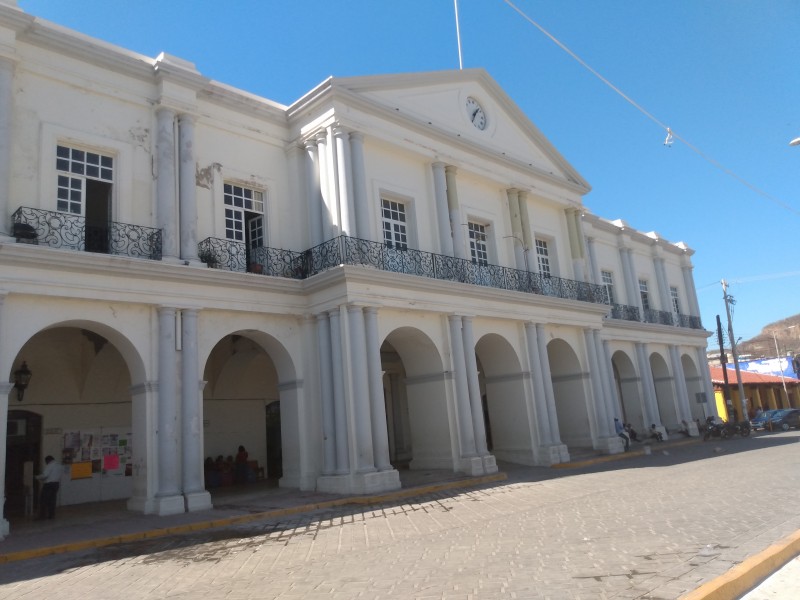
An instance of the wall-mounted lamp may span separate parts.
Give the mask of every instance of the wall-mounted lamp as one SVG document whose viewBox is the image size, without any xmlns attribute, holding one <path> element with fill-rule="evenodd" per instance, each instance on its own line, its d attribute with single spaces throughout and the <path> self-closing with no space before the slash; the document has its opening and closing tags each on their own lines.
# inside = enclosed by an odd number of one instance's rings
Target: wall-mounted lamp
<svg viewBox="0 0 800 600">
<path fill-rule="evenodd" d="M 32 373 L 24 360 L 20 368 L 14 371 L 14 387 L 17 391 L 17 400 L 21 402 L 23 399 L 25 390 L 31 381 Z"/>
</svg>

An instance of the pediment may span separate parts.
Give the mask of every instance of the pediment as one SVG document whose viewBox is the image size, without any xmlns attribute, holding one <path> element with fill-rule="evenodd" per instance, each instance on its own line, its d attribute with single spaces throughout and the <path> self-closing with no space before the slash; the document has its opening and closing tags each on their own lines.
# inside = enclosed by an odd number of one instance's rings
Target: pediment
<svg viewBox="0 0 800 600">
<path fill-rule="evenodd" d="M 470 142 L 498 156 L 503 156 L 587 189 L 588 185 L 530 120 L 482 68 L 464 71 L 451 71 L 428 73 L 333 79 L 333 86 L 363 97 L 389 111 L 393 111 L 444 134 Z M 477 105 L 481 110 L 486 121 L 483 129 L 477 127 L 471 120 Z"/>
</svg>

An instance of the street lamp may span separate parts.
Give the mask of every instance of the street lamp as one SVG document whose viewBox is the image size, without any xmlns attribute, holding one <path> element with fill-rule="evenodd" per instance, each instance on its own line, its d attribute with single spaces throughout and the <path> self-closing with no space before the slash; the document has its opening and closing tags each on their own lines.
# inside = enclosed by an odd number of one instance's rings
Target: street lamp
<svg viewBox="0 0 800 600">
<path fill-rule="evenodd" d="M 24 393 L 30 382 L 32 375 L 32 373 L 24 360 L 20 368 L 14 371 L 14 387 L 17 391 L 17 400 L 21 402 L 24 396 Z"/>
</svg>

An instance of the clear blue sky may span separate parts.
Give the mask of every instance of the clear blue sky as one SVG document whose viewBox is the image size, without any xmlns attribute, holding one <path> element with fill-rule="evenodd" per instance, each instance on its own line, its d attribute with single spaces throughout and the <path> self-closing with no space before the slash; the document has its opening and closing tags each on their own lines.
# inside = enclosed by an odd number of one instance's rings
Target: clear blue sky
<svg viewBox="0 0 800 600">
<path fill-rule="evenodd" d="M 598 80 L 501 0 L 459 0 L 464 67 L 484 67 L 594 189 L 584 200 L 592 212 L 609 219 L 622 218 L 638 230 L 656 231 L 669 241 L 684 241 L 694 250 L 695 278 L 705 328 L 713 330 L 717 313 L 725 317 L 720 279 L 728 279 L 735 300 L 734 325 L 736 337 L 752 338 L 767 323 L 800 313 L 800 269 L 797 244 L 800 221 L 800 147 L 789 147 L 787 142 L 800 135 L 800 1 L 788 0 L 514 0 L 522 10 L 655 117 L 720 164 L 777 200 L 766 199 L 709 163 L 679 141 L 665 148 L 663 130 Z M 27 12 L 152 57 L 164 51 L 194 62 L 204 75 L 287 105 L 327 77 L 458 69 L 453 0 L 214 0 L 19 0 L 20 7 Z"/>
</svg>

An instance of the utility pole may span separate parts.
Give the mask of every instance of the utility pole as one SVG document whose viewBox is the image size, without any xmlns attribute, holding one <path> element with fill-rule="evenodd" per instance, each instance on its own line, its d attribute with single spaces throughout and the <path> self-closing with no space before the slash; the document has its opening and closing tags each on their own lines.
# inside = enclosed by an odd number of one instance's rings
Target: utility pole
<svg viewBox="0 0 800 600">
<path fill-rule="evenodd" d="M 741 376 L 740 368 L 738 359 L 737 344 L 736 339 L 733 332 L 731 310 L 731 305 L 736 303 L 734 298 L 727 293 L 727 282 L 723 279 L 721 282 L 723 290 L 723 298 L 725 302 L 726 312 L 727 317 L 728 331 L 737 379 L 743 421 L 748 420 L 747 409 L 747 400 L 745 396 Z"/>
<path fill-rule="evenodd" d="M 724 344 L 720 317 L 718 314 L 716 317 L 718 342 L 720 351 L 720 362 L 723 372 L 723 380 L 724 384 L 723 389 L 723 397 L 726 411 L 733 407 L 732 402 L 728 377 L 727 366 L 727 356 L 724 350 Z"/>
</svg>

